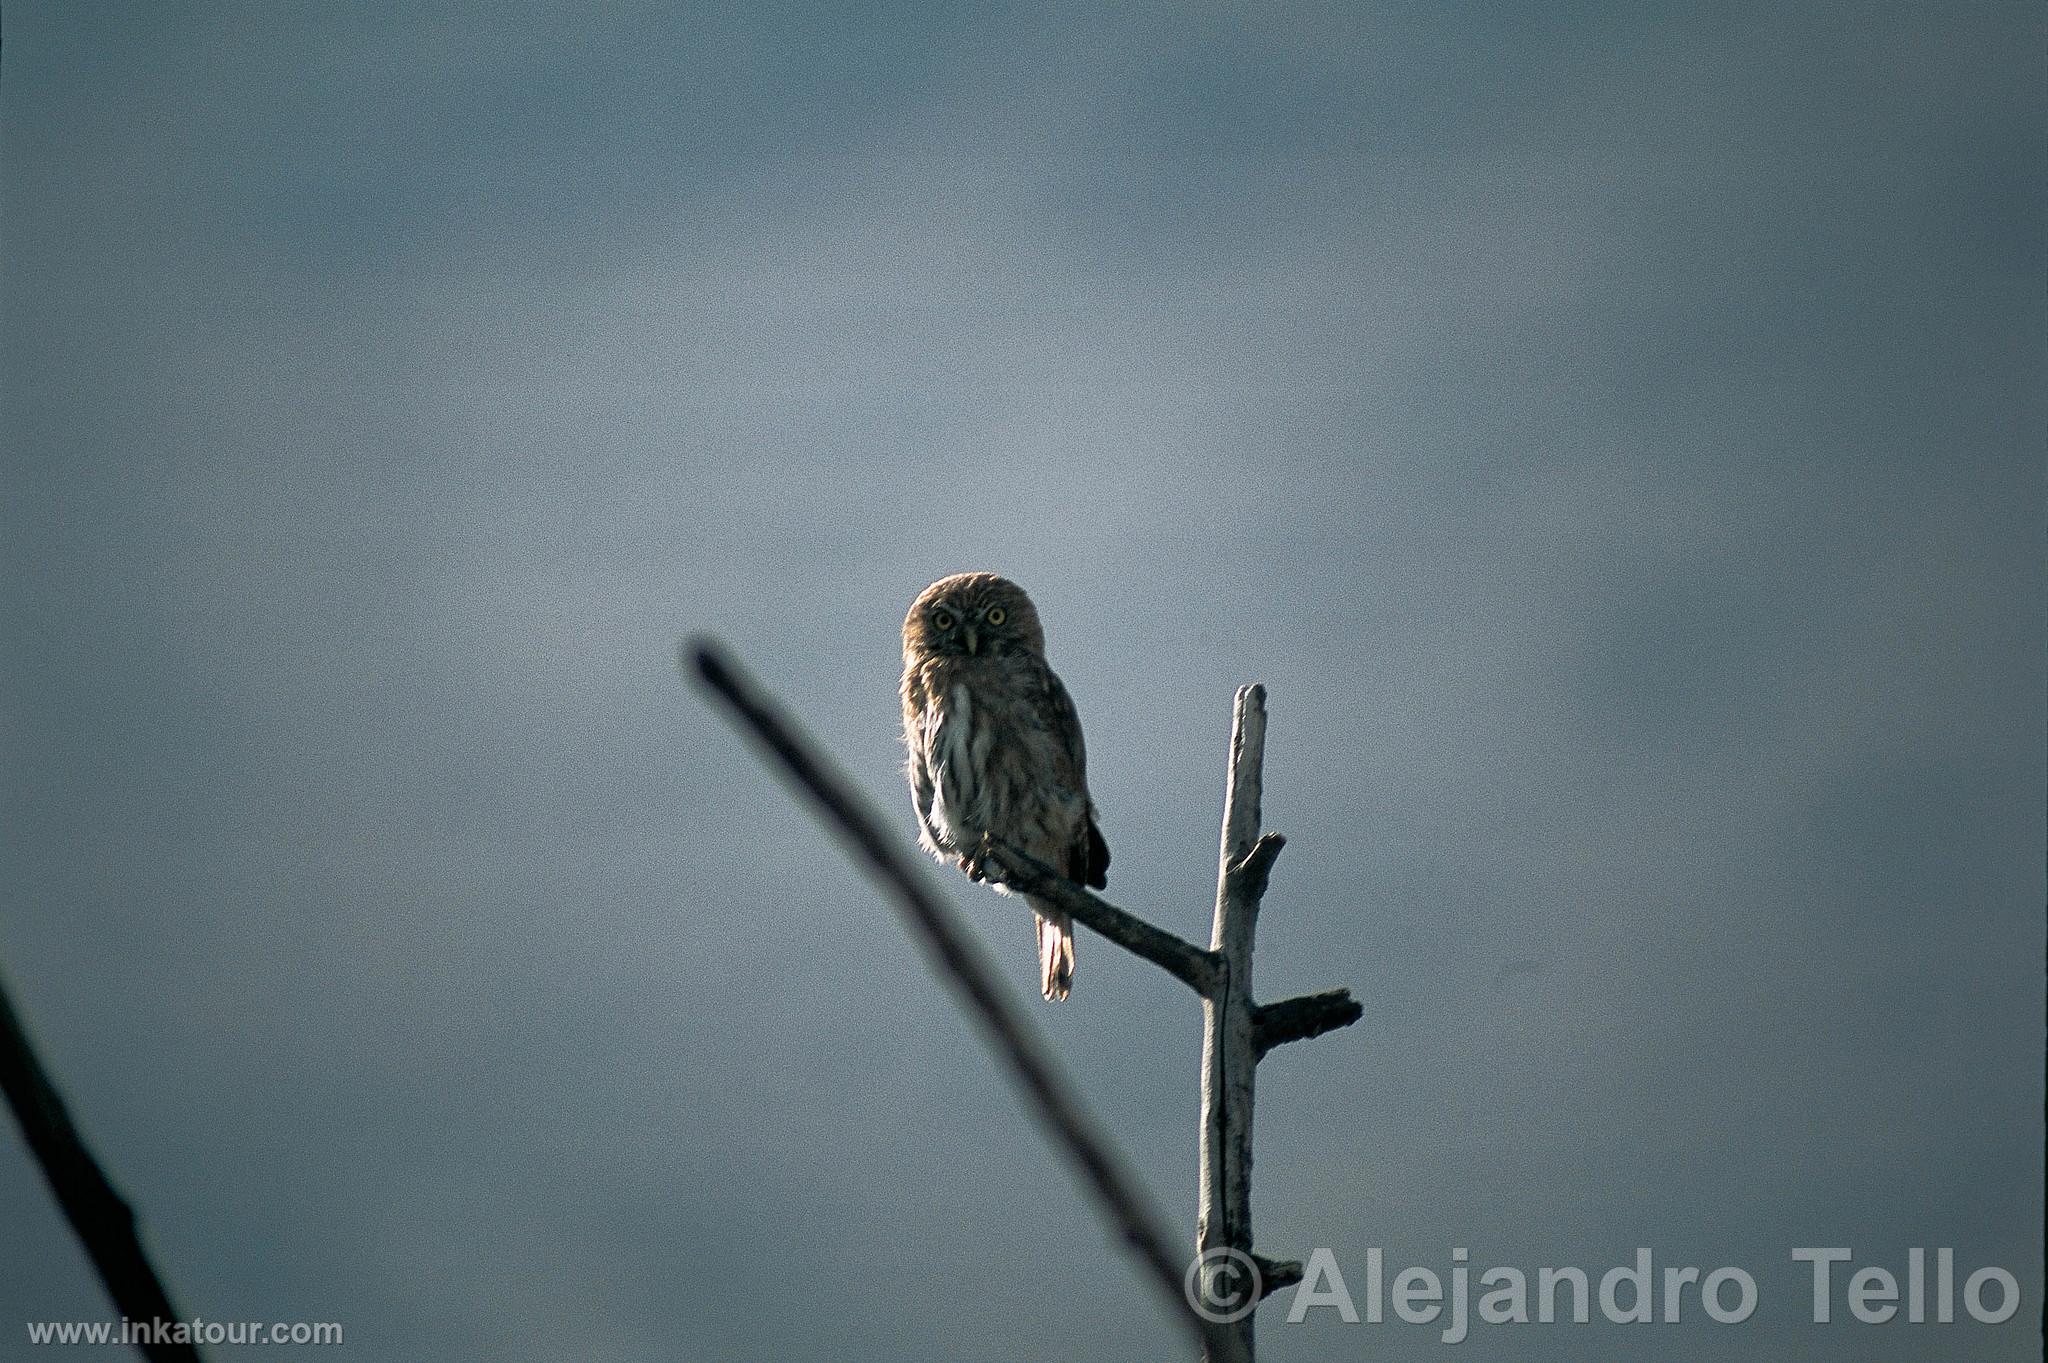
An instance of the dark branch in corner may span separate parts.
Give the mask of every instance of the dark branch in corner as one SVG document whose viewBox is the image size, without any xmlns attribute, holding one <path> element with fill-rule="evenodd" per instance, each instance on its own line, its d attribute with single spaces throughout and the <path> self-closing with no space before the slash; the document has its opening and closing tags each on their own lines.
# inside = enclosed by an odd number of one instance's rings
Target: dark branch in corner
<svg viewBox="0 0 2048 1363">
<path fill-rule="evenodd" d="M 1196 1314 L 1183 1292 L 1184 1255 L 1175 1253 L 1118 1154 L 1085 1111 L 957 913 L 927 886 L 928 867 L 912 859 L 861 795 L 750 677 L 714 642 L 698 638 L 685 649 L 686 666 L 772 757 L 786 779 L 803 793 L 895 905 L 936 970 L 958 996 L 1028 1100 L 1027 1107 L 1082 1176 L 1082 1182 L 1139 1261 L 1170 1312 L 1214 1358 L 1248 1360 L 1233 1335 Z"/>
<path fill-rule="evenodd" d="M 34 1049 L 4 988 L 0 984 L 0 1084 L 28 1143 L 63 1211 L 87 1251 L 115 1306 L 126 1319 L 142 1323 L 180 1320 L 139 1239 L 133 1211 L 114 1188 L 84 1142 Z M 145 1342 L 138 1346 L 153 1363 L 196 1363 L 202 1357 L 195 1345 Z"/>
<path fill-rule="evenodd" d="M 1300 996 L 1257 1007 L 1253 1022 L 1255 1048 L 1261 1057 L 1275 1047 L 1293 1041 L 1310 1039 L 1357 1022 L 1362 1016 L 1362 1005 L 1353 999 L 1348 989 L 1339 989 L 1315 994 Z"/>
<path fill-rule="evenodd" d="M 1113 905 L 1056 872 L 1052 867 L 1002 841 L 993 842 L 984 860 L 1007 888 L 1049 901 L 1073 918 L 1116 944 L 1160 966 L 1204 996 L 1211 994 L 1220 976 L 1216 955 Z"/>
</svg>

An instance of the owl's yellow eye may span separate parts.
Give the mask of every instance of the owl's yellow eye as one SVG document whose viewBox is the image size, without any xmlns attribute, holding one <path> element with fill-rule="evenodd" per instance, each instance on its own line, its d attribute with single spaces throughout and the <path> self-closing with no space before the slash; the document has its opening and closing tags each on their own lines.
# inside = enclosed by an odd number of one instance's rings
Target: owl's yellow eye
<svg viewBox="0 0 2048 1363">
<path fill-rule="evenodd" d="M 1007 619 L 1007 613 L 1004 608 L 997 606 L 989 609 L 986 613 L 985 618 L 988 624 L 999 626 Z"/>
<path fill-rule="evenodd" d="M 947 611 L 941 610 L 934 613 L 931 618 L 931 622 L 934 628 L 944 631 L 952 628 L 955 622 L 953 616 Z"/>
</svg>

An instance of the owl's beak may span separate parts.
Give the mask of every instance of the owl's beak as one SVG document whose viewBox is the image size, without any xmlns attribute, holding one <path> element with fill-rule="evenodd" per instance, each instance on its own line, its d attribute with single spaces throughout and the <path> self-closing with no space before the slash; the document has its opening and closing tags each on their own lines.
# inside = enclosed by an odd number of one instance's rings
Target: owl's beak
<svg viewBox="0 0 2048 1363">
<path fill-rule="evenodd" d="M 976 655 L 978 651 L 978 640 L 975 628 L 971 624 L 963 626 L 963 633 L 967 651 L 971 655 Z"/>
</svg>

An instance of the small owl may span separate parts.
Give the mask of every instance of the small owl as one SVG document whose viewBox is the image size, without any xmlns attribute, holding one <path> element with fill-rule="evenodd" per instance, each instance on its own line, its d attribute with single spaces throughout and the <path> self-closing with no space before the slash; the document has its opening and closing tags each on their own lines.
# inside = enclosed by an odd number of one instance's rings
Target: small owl
<svg viewBox="0 0 2048 1363">
<path fill-rule="evenodd" d="M 904 668 L 900 687 L 909 776 L 923 846 L 937 859 L 950 862 L 982 881 L 981 844 L 991 834 L 1091 887 L 1104 887 L 1110 858 L 1086 786 L 1083 736 L 1073 702 L 1043 656 L 1044 639 L 1035 608 L 1022 589 L 1000 576 L 978 572 L 952 575 L 928 586 L 912 604 L 902 628 Z M 1048 1001 L 1066 999 L 1076 970 L 1072 920 L 1042 900 L 1030 899 L 1035 912 L 1041 989 Z"/>
</svg>

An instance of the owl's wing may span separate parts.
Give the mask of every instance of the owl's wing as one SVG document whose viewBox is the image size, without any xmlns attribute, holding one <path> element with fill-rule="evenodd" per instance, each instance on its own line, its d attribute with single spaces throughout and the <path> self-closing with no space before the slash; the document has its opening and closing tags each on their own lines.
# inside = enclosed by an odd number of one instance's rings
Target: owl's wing
<svg viewBox="0 0 2048 1363">
<path fill-rule="evenodd" d="M 933 856 L 943 856 L 938 834 L 932 818 L 936 787 L 930 761 L 931 735 L 934 717 L 928 713 L 918 713 L 907 726 L 908 772 L 920 834 L 920 842 Z"/>
<path fill-rule="evenodd" d="M 1096 889 L 1106 888 L 1106 874 L 1110 861 L 1110 852 L 1097 824 L 1095 812 L 1091 801 L 1088 811 L 1085 850 L 1080 853 L 1076 869 L 1070 873 L 1070 878 Z"/>
<path fill-rule="evenodd" d="M 1075 706 L 1059 677 L 1041 663 L 1038 669 L 1039 690 L 1035 698 L 1039 721 L 1059 742 L 1054 774 L 1061 783 L 1086 794 L 1086 763 L 1085 742 Z"/>
<path fill-rule="evenodd" d="M 1060 780 L 1081 794 L 1086 808 L 1085 824 L 1070 851 L 1066 871 L 1069 879 L 1094 888 L 1105 888 L 1110 852 L 1097 824 L 1094 807 L 1087 791 L 1085 741 L 1076 708 L 1059 677 L 1048 668 L 1043 669 L 1046 686 L 1042 703 L 1049 729 L 1059 738 L 1065 762 L 1057 774 Z"/>
<path fill-rule="evenodd" d="M 935 857 L 943 857 L 933 819 L 936 785 L 931 759 L 933 731 L 936 720 L 928 704 L 929 692 L 921 668 L 907 658 L 905 670 L 899 687 L 905 743 L 908 755 L 906 769 L 911 786 L 921 845 Z"/>
</svg>

